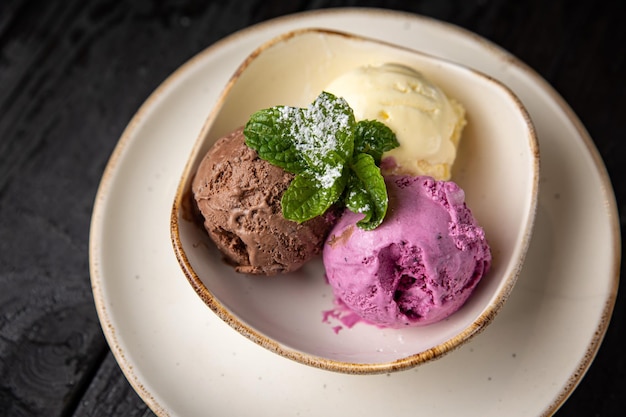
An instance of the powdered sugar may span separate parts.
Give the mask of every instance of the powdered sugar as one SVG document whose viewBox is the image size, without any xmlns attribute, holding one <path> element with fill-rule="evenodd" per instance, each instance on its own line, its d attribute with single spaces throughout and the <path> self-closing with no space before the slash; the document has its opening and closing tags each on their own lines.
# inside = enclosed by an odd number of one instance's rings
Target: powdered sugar
<svg viewBox="0 0 626 417">
<path fill-rule="evenodd" d="M 342 166 L 326 166 L 324 172 L 315 176 L 316 179 L 323 188 L 328 188 L 332 187 L 335 182 L 342 174 Z"/>
<path fill-rule="evenodd" d="M 350 128 L 350 118 L 348 114 L 341 113 L 336 111 L 337 102 L 331 100 L 329 95 L 321 95 L 314 102 L 304 109 L 285 106 L 279 108 L 279 115 L 278 122 L 282 124 L 288 120 L 290 128 L 288 134 L 293 141 L 295 147 L 306 159 L 318 183 L 325 188 L 330 188 L 342 174 L 343 161 L 334 161 L 329 155 L 338 151 L 341 145 L 337 139 L 337 133 Z M 343 99 L 334 99 L 341 100 L 341 105 L 348 106 Z"/>
</svg>

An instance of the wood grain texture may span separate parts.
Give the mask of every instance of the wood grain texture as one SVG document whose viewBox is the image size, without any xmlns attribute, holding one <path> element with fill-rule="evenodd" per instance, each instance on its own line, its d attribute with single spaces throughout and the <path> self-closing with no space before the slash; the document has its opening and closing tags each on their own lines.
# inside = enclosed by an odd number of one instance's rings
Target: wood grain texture
<svg viewBox="0 0 626 417">
<path fill-rule="evenodd" d="M 128 417 L 147 417 L 155 415 L 133 390 L 124 377 L 112 354 L 109 353 L 106 357 L 90 385 L 89 389 L 79 403 L 73 416 L 80 417 L 121 416 Z"/>
<path fill-rule="evenodd" d="M 1 0 L 0 5 L 0 416 L 154 416 L 123 377 L 102 336 L 92 299 L 88 263 L 88 233 L 93 202 L 102 171 L 122 131 L 142 102 L 171 72 L 208 45 L 246 26 L 289 13 L 331 7 L 383 7 L 426 15 L 464 27 L 504 47 L 540 73 L 566 99 L 591 134 L 610 173 L 621 213 L 626 213 L 626 172 L 622 161 L 626 153 L 626 84 L 623 79 L 626 69 L 625 1 L 609 1 L 423 0 L 411 2 L 396 0 L 203 1 L 199 0 L 127 1 L 97 0 Z M 613 416 L 626 409 L 626 368 L 620 340 L 624 330 L 624 291 L 622 285 L 612 322 L 596 360 L 576 391 L 557 413 L 557 417 L 582 416 Z"/>
</svg>

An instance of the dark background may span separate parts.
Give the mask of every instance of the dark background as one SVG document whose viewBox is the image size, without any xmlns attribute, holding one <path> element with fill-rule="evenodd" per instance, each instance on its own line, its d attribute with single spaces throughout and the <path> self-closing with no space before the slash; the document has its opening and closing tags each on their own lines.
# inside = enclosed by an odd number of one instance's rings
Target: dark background
<svg viewBox="0 0 626 417">
<path fill-rule="evenodd" d="M 510 51 L 548 80 L 571 106 L 591 134 L 607 166 L 622 214 L 626 200 L 625 164 L 626 130 L 625 84 L 626 60 L 625 1 L 469 0 L 371 1 L 300 0 L 212 1 L 0 0 L 0 416 L 154 416 L 126 381 L 109 350 L 98 322 L 91 291 L 88 260 L 89 225 L 96 189 L 108 159 L 125 126 L 148 95 L 175 69 L 211 43 L 244 27 L 285 14 L 313 9 L 344 6 L 377 7 L 408 11 L 440 19 L 471 30 Z M 623 340 L 625 300 L 622 286 L 604 343 L 585 378 L 556 416 L 618 416 L 626 409 L 626 383 Z"/>
</svg>

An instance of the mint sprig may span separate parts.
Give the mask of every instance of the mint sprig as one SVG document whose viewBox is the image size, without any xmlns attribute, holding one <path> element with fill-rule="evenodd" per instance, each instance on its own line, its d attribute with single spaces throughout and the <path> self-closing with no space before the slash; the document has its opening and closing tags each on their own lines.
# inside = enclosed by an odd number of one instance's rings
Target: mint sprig
<svg viewBox="0 0 626 417">
<path fill-rule="evenodd" d="M 350 164 L 349 177 L 345 193 L 345 204 L 352 212 L 365 214 L 364 218 L 357 222 L 358 226 L 364 229 L 369 230 L 376 228 L 383 220 L 386 213 L 388 200 L 385 183 L 379 169 L 371 155 L 364 153 L 360 153 L 355 156 Z"/>
<path fill-rule="evenodd" d="M 387 209 L 388 199 L 384 180 L 378 166 L 383 153 L 399 145 L 394 133 L 381 122 L 369 120 L 356 122 L 352 109 L 345 100 L 323 91 L 308 108 L 278 106 L 262 110 L 253 114 L 244 128 L 246 144 L 256 151 L 261 158 L 294 174 L 295 178 L 283 195 L 281 202 L 284 217 L 297 222 L 302 222 L 322 214 L 335 203 L 342 202 L 353 212 L 364 214 L 364 218 L 356 224 L 367 231 L 376 228 L 383 220 Z"/>
</svg>

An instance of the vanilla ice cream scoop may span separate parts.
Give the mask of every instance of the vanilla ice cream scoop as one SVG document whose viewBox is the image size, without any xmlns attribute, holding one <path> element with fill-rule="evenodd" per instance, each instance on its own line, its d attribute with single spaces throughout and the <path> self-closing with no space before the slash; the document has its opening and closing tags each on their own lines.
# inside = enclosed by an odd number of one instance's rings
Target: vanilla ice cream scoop
<svg viewBox="0 0 626 417">
<path fill-rule="evenodd" d="M 381 169 L 387 174 L 428 175 L 440 180 L 446 180 L 450 178 L 452 166 L 454 162 L 461 132 L 465 124 L 465 110 L 458 102 L 447 97 L 442 90 L 417 71 L 404 65 L 388 63 L 378 66 L 363 66 L 342 75 L 329 84 L 324 90 L 345 99 L 352 108 L 356 119 L 377 120 L 386 124 L 396 135 L 400 146 L 384 154 Z"/>
</svg>

